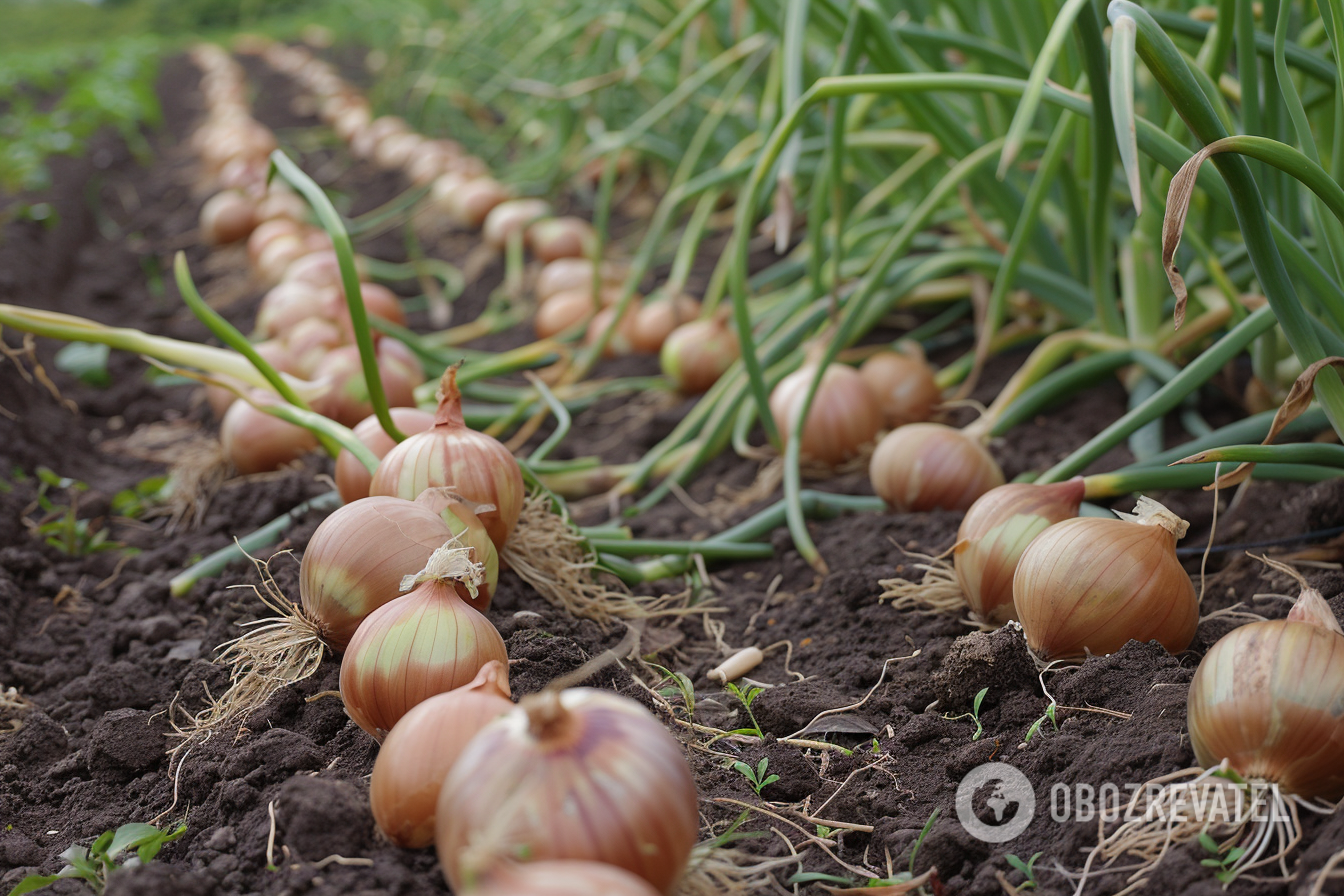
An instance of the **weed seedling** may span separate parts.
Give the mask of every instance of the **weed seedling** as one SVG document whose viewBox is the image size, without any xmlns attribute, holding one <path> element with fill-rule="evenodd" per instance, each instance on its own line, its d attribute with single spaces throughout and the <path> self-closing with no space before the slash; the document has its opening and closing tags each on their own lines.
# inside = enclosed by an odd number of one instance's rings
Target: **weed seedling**
<svg viewBox="0 0 1344 896">
<path fill-rule="evenodd" d="M 1216 869 L 1214 873 L 1216 878 L 1223 883 L 1228 883 L 1236 877 L 1237 873 L 1233 867 L 1246 851 L 1243 847 L 1233 847 L 1224 854 L 1217 843 L 1209 833 L 1203 831 L 1199 836 L 1199 843 L 1211 856 L 1201 860 L 1200 865 Z"/>
<path fill-rule="evenodd" d="M 1021 873 L 1025 879 L 1023 883 L 1017 886 L 1017 890 L 1032 889 L 1038 887 L 1034 875 L 1034 867 L 1035 863 L 1043 853 L 1038 851 L 1025 861 L 1015 855 L 1010 854 L 1005 857 L 1010 866 Z"/>
<path fill-rule="evenodd" d="M 730 767 L 743 775 L 748 781 L 757 795 L 760 796 L 762 790 L 766 787 L 780 779 L 776 774 L 767 774 L 768 758 L 763 757 L 754 769 L 748 764 L 740 760 L 732 762 Z"/>
<path fill-rule="evenodd" d="M 958 715 L 943 715 L 944 719 L 954 721 L 970 717 L 975 723 L 976 727 L 972 737 L 973 742 L 979 740 L 985 731 L 979 716 L 982 703 L 987 694 L 989 688 L 985 687 L 974 696 L 972 712 Z"/>
<path fill-rule="evenodd" d="M 1038 733 L 1044 722 L 1049 721 L 1057 732 L 1059 727 L 1056 717 L 1056 713 L 1057 705 L 1052 702 L 1046 709 L 1044 714 L 1033 723 L 1028 730 L 1024 738 L 1024 743 L 1029 743 L 1033 736 Z"/>
<path fill-rule="evenodd" d="M 37 522 L 24 520 L 34 534 L 44 538 L 47 544 L 72 557 L 81 557 L 101 551 L 119 549 L 121 545 L 109 539 L 109 531 L 102 526 L 100 520 L 78 519 L 78 495 L 90 488 L 86 483 L 60 476 L 46 467 L 38 467 L 37 474 L 40 482 L 36 499 L 37 508 L 44 512 Z M 69 496 L 70 504 L 57 504 L 51 499 L 50 492 L 54 488 L 64 489 Z"/>
<path fill-rule="evenodd" d="M 658 689 L 658 693 L 666 698 L 680 695 L 688 720 L 694 720 L 695 692 L 693 683 L 684 673 L 672 671 L 653 663 L 648 663 L 648 665 L 663 674 L 665 678 L 671 682 L 670 686 Z"/>
<path fill-rule="evenodd" d="M 917 855 L 923 843 L 927 838 L 941 810 L 939 808 L 935 808 L 927 820 L 915 842 L 912 847 L 908 865 L 908 869 L 911 876 L 913 876 Z M 983 696 L 984 692 L 983 690 L 980 695 Z"/>
<path fill-rule="evenodd" d="M 74 843 L 59 856 L 68 863 L 55 875 L 31 875 L 24 878 L 8 895 L 17 896 L 38 890 L 64 879 L 82 879 L 96 895 L 103 892 L 109 876 L 118 869 L 147 863 L 153 860 L 164 845 L 180 837 L 186 830 L 186 825 L 182 824 L 172 831 L 160 830 L 149 824 L 129 823 L 100 835 L 89 848 Z M 118 857 L 129 850 L 134 850 L 134 854 L 121 863 L 117 862 Z"/>
<path fill-rule="evenodd" d="M 751 708 L 752 704 L 763 692 L 765 688 L 749 686 L 745 689 L 740 688 L 736 683 L 728 682 L 724 686 L 742 705 L 751 723 L 751 727 L 736 729 L 728 733 L 735 734 L 744 734 L 759 737 L 764 737 Z"/>
</svg>

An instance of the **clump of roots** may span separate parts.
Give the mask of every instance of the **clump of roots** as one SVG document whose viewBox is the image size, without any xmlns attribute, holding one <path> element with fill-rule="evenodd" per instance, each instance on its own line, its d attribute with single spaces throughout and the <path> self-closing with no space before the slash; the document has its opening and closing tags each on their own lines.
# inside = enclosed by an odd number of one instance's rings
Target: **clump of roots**
<svg viewBox="0 0 1344 896">
<path fill-rule="evenodd" d="M 590 619 L 604 626 L 617 621 L 704 611 L 686 607 L 680 598 L 640 596 L 612 588 L 595 577 L 597 557 L 582 534 L 574 527 L 567 513 L 554 513 L 549 495 L 538 491 L 527 498 L 516 526 L 501 552 L 501 559 L 551 604 L 575 616 Z"/>
<path fill-rule="evenodd" d="M 907 556 L 918 562 L 913 563 L 913 569 L 924 574 L 918 581 L 901 577 L 879 580 L 878 585 L 883 589 L 878 601 L 889 601 L 895 609 L 927 615 L 961 616 L 965 624 L 989 632 L 999 627 L 984 622 L 968 612 L 968 606 L 952 562 L 947 558 L 953 553 L 950 549 L 939 555 L 905 552 Z"/>
<path fill-rule="evenodd" d="M 262 586 L 240 585 L 231 587 L 250 588 L 267 607 L 279 615 L 241 624 L 249 629 L 246 633 L 222 645 L 216 663 L 230 667 L 230 685 L 218 699 L 207 694 L 208 706 L 194 714 L 188 713 L 184 722 L 173 721 L 174 735 L 180 740 L 168 755 L 174 761 L 231 724 L 240 724 L 281 689 L 311 676 L 318 670 L 326 649 L 316 625 L 306 617 L 301 608 L 283 594 L 271 573 L 270 562 L 250 557 L 258 570 Z"/>
<path fill-rule="evenodd" d="M 1223 764 L 1212 769 L 1189 768 L 1149 781 L 1126 803 L 1098 814 L 1098 844 L 1089 852 L 1083 870 L 1076 875 L 1075 896 L 1080 896 L 1088 881 L 1105 874 L 1129 873 L 1121 895 L 1139 889 L 1172 846 L 1207 837 L 1217 844 L 1219 855 L 1225 857 L 1218 877 L 1227 883 L 1249 870 L 1277 863 L 1283 878 L 1291 877 L 1285 859 L 1302 838 L 1299 808 L 1328 812 L 1334 807 L 1323 807 L 1280 792 L 1276 786 L 1243 780 Z M 1114 865 L 1122 856 L 1139 860 L 1134 864 Z M 1105 825 L 1119 821 L 1119 825 L 1107 835 Z"/>
<path fill-rule="evenodd" d="M 215 495 L 226 480 L 229 467 L 219 440 L 187 420 L 146 424 L 127 436 L 104 443 L 101 450 L 168 465 L 171 490 L 166 504 L 148 509 L 143 518 L 147 519 L 166 515 L 170 517 L 167 530 L 170 534 L 184 524 L 189 530 L 198 527 Z"/>
<path fill-rule="evenodd" d="M 797 856 L 792 855 L 768 859 L 721 844 L 722 837 L 699 843 L 692 851 L 685 873 L 674 892 L 678 896 L 732 896 L 736 894 L 760 893 L 769 890 L 775 882 L 772 872 L 777 868 L 798 862 Z"/>
</svg>

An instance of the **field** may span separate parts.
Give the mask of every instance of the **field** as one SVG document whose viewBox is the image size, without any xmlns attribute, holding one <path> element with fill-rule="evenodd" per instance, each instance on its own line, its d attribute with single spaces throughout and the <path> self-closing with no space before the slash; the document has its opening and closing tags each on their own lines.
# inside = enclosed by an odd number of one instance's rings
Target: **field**
<svg viewBox="0 0 1344 896">
<path fill-rule="evenodd" d="M 287 262 L 327 251 L 331 294 L 349 293 L 344 235 L 405 312 L 404 328 L 335 306 L 345 342 L 402 339 L 425 375 L 414 400 L 433 411 L 438 376 L 459 361 L 467 425 L 496 434 L 521 462 L 531 499 L 507 544 L 487 617 L 503 640 L 513 701 L 579 684 L 626 696 L 675 739 L 694 780 L 700 844 L 673 892 L 1023 894 L 1150 892 L 1264 894 L 1344 893 L 1344 782 L 1344 640 L 1324 667 L 1286 650 L 1284 674 L 1320 718 L 1283 723 L 1326 770 L 1305 786 L 1280 742 L 1270 760 L 1205 761 L 1192 743 L 1191 686 L 1202 660 L 1232 631 L 1287 617 L 1305 577 L 1336 621 L 1344 612 L 1341 380 L 1324 358 L 1344 354 L 1343 196 L 1332 28 L 1313 4 L 1185 3 L 1107 4 L 922 2 L 891 10 L 863 3 L 566 4 L 529 20 L 526 6 L 405 2 L 385 16 L 343 1 L 210 24 L 213 51 L 183 31 L 32 50 L 0 72 L 10 142 L 0 162 L 0 588 L 0 894 L 63 872 L 48 892 L 125 894 L 452 893 L 434 848 L 399 848 L 375 823 L 368 794 L 381 744 L 347 714 L 341 656 L 330 640 L 306 676 L 228 662 L 219 649 L 300 599 L 300 559 L 337 506 L 332 455 L 379 400 L 347 421 L 304 389 L 322 377 L 285 371 L 305 401 L 284 401 L 246 359 L 205 352 L 262 329 Z M 881 347 L 909 353 L 912 336 L 938 383 L 934 418 L 985 446 L 1007 483 L 1085 478 L 1084 516 L 1110 518 L 1147 494 L 1188 522 L 1160 594 L 1113 647 L 1052 648 L 1017 588 L 1016 622 L 945 595 L 968 499 L 949 497 L 981 473 L 958 467 L 941 499 L 920 493 L 919 471 L 881 498 L 873 445 L 905 429 L 816 380 L 828 365 L 851 371 Z M 521 225 L 497 241 L 439 185 L 456 170 L 548 204 L 540 216 L 583 219 L 581 255 L 622 266 L 611 284 L 588 271 L 581 313 L 552 333 L 538 334 L 539 238 Z M 695 297 L 676 324 L 700 318 L 735 336 L 715 386 L 691 395 L 656 352 L 627 350 L 622 310 L 665 292 Z M 211 238 L 200 212 L 233 176 L 239 197 L 287 196 L 316 241 L 269 273 L 248 239 Z M 255 471 L 222 441 L 201 375 L 313 429 L 304 446 Z M 1237 793 L 1282 786 L 1274 822 L 1150 819 L 1206 770 Z M 1203 168 L 1176 262 L 1191 289 L 1183 328 L 1161 259 L 1182 162 L 1216 135 L 1210 122 L 1246 136 Z M 461 141 L 427 177 L 364 132 L 382 115 L 404 116 L 402 132 Z M 275 143 L 229 169 L 222 137 L 194 138 L 220 107 L 242 108 Z M 96 838 L 133 822 L 158 853 L 98 866 Z M 1023 773 L 1035 807 L 988 787 L 957 788 L 992 761 Z M 793 416 L 770 416 L 769 392 L 801 368 Z M 217 701 L 266 676 L 287 676 L 237 712 Z M 750 646 L 760 662 L 721 683 L 708 673 Z M 1191 589 L 1192 636 L 1158 625 Z M 366 102 L 371 117 L 342 140 L 340 110 Z M 1138 125 L 1133 149 L 1115 137 L 1110 104 Z M 1076 568 L 1113 548 L 1092 535 L 1069 559 Z M 1254 477 L 1202 489 L 1243 461 L 1259 461 Z M 1125 573 L 1115 561 L 1082 590 L 1101 594 Z M 1276 409 L 1296 398 L 1299 417 L 1268 439 Z M 926 476 L 958 449 L 947 440 L 924 455 Z M 1021 831 L 1000 843 L 975 833 L 1017 820 Z M 488 846 L 525 860 L 531 847 L 512 841 Z M 148 3 L 117 20 L 147 29 Z M 600 823 L 559 812 L 551 827 Z"/>
</svg>

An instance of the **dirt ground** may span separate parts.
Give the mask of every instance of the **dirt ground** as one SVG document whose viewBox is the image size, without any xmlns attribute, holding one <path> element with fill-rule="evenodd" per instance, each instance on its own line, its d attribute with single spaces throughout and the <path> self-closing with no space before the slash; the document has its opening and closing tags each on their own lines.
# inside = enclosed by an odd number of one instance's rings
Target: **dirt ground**
<svg viewBox="0 0 1344 896">
<path fill-rule="evenodd" d="M 113 353 L 109 387 L 88 386 L 54 368 L 55 343 L 38 341 L 37 354 L 60 396 L 0 361 L 0 687 L 15 687 L 27 705 L 0 721 L 0 893 L 29 873 L 58 871 L 60 851 L 128 821 L 186 822 L 187 831 L 149 866 L 112 875 L 108 894 L 446 893 L 433 850 L 395 849 L 376 833 L 366 799 L 376 743 L 347 718 L 335 690 L 340 662 L 329 658 L 314 677 L 278 693 L 236 733 L 199 745 L 169 774 L 169 714 L 197 708 L 228 684 L 213 649 L 266 611 L 246 586 L 259 580 L 243 563 L 173 599 L 167 583 L 185 565 L 329 489 L 330 462 L 315 457 L 291 471 L 226 481 L 195 527 L 114 518 L 112 496 L 166 468 L 129 454 L 123 438 L 154 422 L 211 431 L 211 417 L 192 387 L 151 383 L 142 360 Z M 750 678 L 767 685 L 751 708 L 764 742 L 711 738 L 661 716 L 683 742 L 698 785 L 706 837 L 720 833 L 750 806 L 739 848 L 760 856 L 800 855 L 756 892 L 793 892 L 787 878 L 801 869 L 846 876 L 845 863 L 876 873 L 905 869 L 926 820 L 939 813 L 914 857 L 917 873 L 935 865 L 944 894 L 993 894 L 1024 880 L 1004 858 L 1037 854 L 1038 893 L 1068 893 L 1098 830 L 1095 822 L 1055 822 L 1048 808 L 1053 785 L 1140 783 L 1194 764 L 1185 727 L 1186 689 L 1199 658 L 1235 621 L 1205 620 L 1190 650 L 1178 656 L 1139 642 L 1046 678 L 1062 711 L 1025 744 L 1026 734 L 1048 705 L 1019 632 L 977 633 L 956 618 L 899 612 L 878 601 L 879 581 L 913 570 L 903 550 L 937 553 L 951 545 L 958 514 L 850 515 L 811 526 L 832 573 L 819 578 L 778 530 L 774 558 L 714 568 L 711 613 L 649 623 L 642 636 L 646 657 L 690 676 L 697 689 L 695 722 L 729 730 L 750 724 L 737 701 L 704 677 L 729 648 L 759 644 L 769 656 Z M 0 239 L 0 298 L 188 339 L 205 339 L 166 275 L 174 251 L 184 248 L 206 297 L 246 330 L 262 292 L 242 274 L 241 249 L 207 253 L 197 246 L 191 160 L 182 144 L 202 106 L 196 70 L 183 59 L 167 60 L 160 84 L 166 122 L 152 166 L 139 163 L 116 139 L 102 140 L 85 159 L 58 160 L 50 196 L 58 224 L 10 221 Z M 508 644 L 514 697 L 534 691 L 620 640 L 624 632 L 567 616 L 506 572 L 489 614 Z M 393 197 L 403 186 L 313 137 L 314 120 L 291 111 L 289 82 L 249 62 L 258 93 L 256 113 L 356 215 Z M 742 500 L 760 465 L 729 455 L 714 461 L 688 491 L 632 522 L 636 536 L 691 538 L 743 519 L 778 498 Z M 1220 544 L 1277 538 L 1344 523 L 1344 487 L 1260 485 L 1218 519 Z M 1058 460 L 1124 410 L 1124 393 L 1109 383 L 1018 428 L 993 448 L 1009 476 Z M 1025 833 L 1005 844 L 987 844 L 966 833 L 953 806 L 958 783 L 968 771 L 990 760 L 1012 763 L 1032 780 L 1038 808 Z M 648 404 L 611 399 L 580 415 L 559 456 L 598 454 L 613 462 L 633 460 L 667 433 L 689 403 Z M 85 483 L 75 513 L 125 547 L 73 558 L 30 534 L 41 466 Z M 1269 617 L 1285 615 L 1284 602 L 1253 601 L 1257 592 L 1293 593 L 1285 578 L 1267 578 L 1240 550 L 1210 556 L 1203 614 L 1244 602 Z M 1306 815 L 1304 840 L 1287 860 L 1293 881 L 1242 878 L 1230 890 L 1240 894 L 1307 893 L 1330 855 L 1344 846 L 1344 816 Z M 1148 892 L 1215 894 L 1222 890 L 1197 843 L 1173 848 L 1149 879 Z M 1209 494 L 1158 495 L 1194 524 L 1187 544 L 1204 544 L 1212 513 Z M 265 552 L 302 551 L 324 514 L 310 511 Z M 628 666 L 607 668 L 592 681 L 652 705 Z M 757 795 L 742 775 L 724 765 L 736 757 L 754 765 L 763 757 L 779 779 Z M 478 309 L 501 274 L 495 265 L 459 300 L 459 322 Z M 1322 568 L 1307 575 L 1341 614 L 1344 574 Z M 993 362 L 975 396 L 987 401 L 1021 358 Z M 297 559 L 280 557 L 273 564 L 279 586 L 297 598 Z M 830 491 L 871 493 L 861 472 L 816 484 Z M 395 261 L 403 248 L 394 233 L 361 249 Z M 846 750 L 811 750 L 776 742 L 790 736 L 831 742 Z M 1126 885 L 1122 873 L 1090 882 L 1088 893 L 1114 893 Z M 473 241 L 458 236 L 435 250 L 460 262 Z M 982 736 L 967 713 L 983 687 Z M 1128 460 L 1120 448 L 1094 468 L 1111 470 Z M 647 358 L 612 370 L 653 372 Z M 82 884 L 63 881 L 51 893 L 81 893 Z M 65 490 L 48 489 L 55 503 L 70 502 Z M 605 516 L 588 502 L 585 523 Z"/>
</svg>

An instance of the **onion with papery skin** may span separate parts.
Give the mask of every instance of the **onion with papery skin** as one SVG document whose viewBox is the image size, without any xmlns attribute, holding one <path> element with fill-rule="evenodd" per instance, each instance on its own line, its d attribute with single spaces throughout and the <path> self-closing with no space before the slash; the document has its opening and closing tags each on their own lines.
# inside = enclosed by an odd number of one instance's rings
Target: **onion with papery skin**
<svg viewBox="0 0 1344 896">
<path fill-rule="evenodd" d="M 882 419 L 876 400 L 858 372 L 844 364 L 831 364 L 825 371 L 802 429 L 800 450 L 803 457 L 833 466 L 858 455 L 863 445 L 873 440 L 881 429 Z M 769 404 L 776 425 L 782 439 L 790 439 L 804 399 L 818 370 L 814 364 L 804 364 L 801 368 L 783 378 L 772 391 Z"/>
<path fill-rule="evenodd" d="M 276 340 L 269 340 L 253 345 L 255 351 L 275 369 L 281 372 L 300 375 L 297 360 L 286 344 Z M 206 398 L 216 419 L 222 419 L 228 410 L 237 399 L 237 394 L 232 390 L 223 386 L 207 385 L 205 391 Z M 226 376 L 218 375 L 219 379 L 232 382 L 240 388 L 244 388 L 242 383 Z"/>
<path fill-rule="evenodd" d="M 332 290 L 305 282 L 281 282 L 269 290 L 263 297 L 257 313 L 256 332 L 266 338 L 282 337 L 299 322 L 311 318 L 333 320 L 337 313 L 336 296 Z"/>
<path fill-rule="evenodd" d="M 489 722 L 513 709 L 506 665 L 493 660 L 484 664 L 470 684 L 426 699 L 407 712 L 390 731 L 380 749 L 370 779 L 369 798 L 374 819 L 384 834 L 396 845 L 405 848 L 422 848 L 434 843 L 437 802 L 443 781 L 471 739 Z"/>
<path fill-rule="evenodd" d="M 1131 640 L 1157 640 L 1172 654 L 1186 649 L 1193 639 L 1200 614 L 1195 589 L 1174 551 L 1189 525 L 1153 499 L 1139 497 L 1135 512 L 1118 519 L 1082 517 L 1057 523 L 1038 535 L 1023 553 L 1014 577 L 1014 604 L 1029 647 L 1041 662 L 1114 653 Z"/>
<path fill-rule="evenodd" d="M 273 284 L 279 283 L 289 265 L 296 260 L 312 251 L 304 238 L 297 234 L 283 234 L 273 239 L 259 251 L 254 266 L 259 276 L 264 282 Z"/>
<path fill-rule="evenodd" d="M 473 228 L 480 227 L 490 212 L 501 203 L 509 199 L 509 191 L 494 178 L 487 175 L 482 175 L 469 180 L 452 193 L 446 200 L 450 215 L 460 223 Z"/>
<path fill-rule="evenodd" d="M 664 341 L 660 356 L 660 367 L 680 392 L 687 394 L 699 394 L 709 389 L 740 356 L 740 349 L 736 335 L 722 318 L 716 316 L 687 323 L 673 330 Z"/>
<path fill-rule="evenodd" d="M 499 553 L 479 515 L 494 509 L 494 505 L 469 501 L 451 488 L 429 488 L 416 497 L 416 503 L 428 508 L 438 515 L 448 528 L 449 532 L 465 546 L 473 550 L 472 559 L 482 565 L 482 579 L 477 597 L 470 605 L 482 612 L 488 611 L 499 576 Z"/>
<path fill-rule="evenodd" d="M 434 552 L 454 537 L 441 516 L 431 506 L 383 496 L 365 498 L 340 507 L 318 526 L 305 550 L 300 568 L 300 596 L 305 617 L 313 623 L 319 636 L 336 651 L 343 650 L 364 618 L 375 609 L 400 596 L 401 579 L 422 570 Z"/>
<path fill-rule="evenodd" d="M 579 258 L 593 253 L 597 241 L 596 234 L 591 224 L 584 219 L 572 216 L 541 218 L 526 228 L 526 244 L 531 251 L 541 262 L 549 262 L 562 258 Z"/>
<path fill-rule="evenodd" d="M 539 301 L 544 301 L 557 294 L 569 290 L 580 289 L 591 296 L 594 280 L 594 266 L 591 260 L 584 258 L 559 258 L 545 265 L 540 272 L 535 285 L 534 292 Z M 601 270 L 601 277 L 604 285 L 616 285 L 624 278 L 624 271 L 620 266 L 604 261 Z"/>
<path fill-rule="evenodd" d="M 503 250 L 511 238 L 522 236 L 530 224 L 551 213 L 551 206 L 544 200 L 533 198 L 522 198 L 502 202 L 491 209 L 485 218 L 482 230 L 483 242 L 497 250 Z"/>
<path fill-rule="evenodd" d="M 934 409 L 942 400 L 942 394 L 933 373 L 917 343 L 905 343 L 903 353 L 883 351 L 874 354 L 861 365 L 859 372 L 875 397 L 882 412 L 885 425 L 890 428 L 928 420 Z"/>
<path fill-rule="evenodd" d="M 635 350 L 642 353 L 657 354 L 671 332 L 680 326 L 696 319 L 700 312 L 700 303 L 689 295 L 680 294 L 671 298 L 661 296 L 648 302 L 639 310 L 631 335 Z"/>
<path fill-rule="evenodd" d="M 503 639 L 486 617 L 468 605 L 456 589 L 463 588 L 474 595 L 482 567 L 469 558 L 471 551 L 455 541 L 435 551 L 424 571 L 402 582 L 411 591 L 371 612 L 357 629 L 346 650 L 340 671 L 340 691 L 348 715 L 367 732 L 380 740 L 412 707 L 432 696 L 469 684 L 487 662 L 494 660 L 507 665 L 508 659 Z"/>
<path fill-rule="evenodd" d="M 336 458 L 334 476 L 342 501 L 347 504 L 368 496 L 373 474 L 348 450 L 342 449 Z M 352 428 L 353 435 L 368 448 L 380 460 L 398 444 L 384 430 L 376 415 L 371 414 Z M 423 432 L 434 425 L 434 415 L 415 407 L 391 407 L 389 411 L 396 428 L 408 436 Z"/>
<path fill-rule="evenodd" d="M 368 386 L 365 380 L 359 348 L 355 345 L 343 345 L 329 352 L 313 369 L 313 379 L 327 382 L 329 390 L 314 402 L 314 409 L 346 426 L 354 426 L 373 412 Z M 417 358 L 403 343 L 388 337 L 377 339 L 375 354 L 378 372 L 389 408 L 415 406 L 414 388 L 424 381 L 424 375 Z"/>
<path fill-rule="evenodd" d="M 525 698 L 515 710 L 491 723 L 471 742 L 450 773 L 440 795 L 436 844 L 440 863 L 451 886 L 460 893 L 466 884 L 488 877 L 504 861 L 521 855 L 532 861 L 579 859 L 603 862 L 637 874 L 661 892 L 670 892 L 679 880 L 698 835 L 697 792 L 680 745 L 646 709 L 629 699 L 604 690 L 577 688 L 560 692 L 546 691 Z"/>
<path fill-rule="evenodd" d="M 306 379 L 312 378 L 314 371 L 328 353 L 348 342 L 347 336 L 335 322 L 318 317 L 310 317 L 293 324 L 283 336 L 283 342 L 289 353 L 293 370 L 287 371 Z"/>
<path fill-rule="evenodd" d="M 247 241 L 247 247 L 250 265 L 256 266 L 262 251 L 273 241 L 283 236 L 298 236 L 307 226 L 295 220 L 284 218 L 278 218 L 261 222 L 251 233 Z"/>
<path fill-rule="evenodd" d="M 202 239 L 209 245 L 221 245 L 239 241 L 248 237 L 258 222 L 256 202 L 237 190 L 226 190 L 215 195 L 205 202 L 200 213 L 200 227 Z"/>
<path fill-rule="evenodd" d="M 953 553 L 955 574 L 963 596 L 977 619 L 998 624 L 1016 618 L 1013 601 L 1013 577 L 1022 554 L 1033 539 L 1052 524 L 1076 517 L 1085 491 L 1084 479 L 1078 477 L 1066 482 L 1053 484 L 1011 483 L 991 489 L 972 504 L 959 527 Z"/>
<path fill-rule="evenodd" d="M 598 862 L 571 860 L 553 860 L 521 864 L 508 864 L 495 869 L 485 880 L 467 890 L 465 896 L 657 896 L 657 891 L 641 878 L 622 869 Z"/>
<path fill-rule="evenodd" d="M 558 335 L 581 324 L 598 310 L 588 290 L 577 289 L 560 292 L 543 301 L 538 308 L 534 320 L 534 328 L 538 338 L 545 339 Z"/>
<path fill-rule="evenodd" d="M 609 359 L 628 355 L 634 352 L 633 335 L 639 307 L 633 300 L 620 320 L 616 322 L 616 307 L 604 307 L 593 316 L 586 331 L 584 341 L 586 345 L 595 345 L 605 332 L 615 324 L 614 328 L 603 349 L 603 357 Z"/>
<path fill-rule="evenodd" d="M 370 489 L 371 494 L 388 494 L 413 499 L 427 488 L 448 486 L 472 502 L 494 505 L 497 509 L 481 514 L 481 518 L 497 548 L 502 549 L 521 512 L 524 496 L 524 487 L 520 467 L 506 447 L 491 436 L 471 430 L 463 420 L 460 393 L 456 384 L 456 367 L 445 370 L 441 383 L 435 425 L 425 432 L 411 436 L 387 453 L 375 474 Z"/>
<path fill-rule="evenodd" d="M 876 493 L 896 511 L 965 510 L 982 495 L 1005 482 L 1003 474 L 997 463 L 975 436 L 948 426 L 932 423 L 914 423 L 894 429 L 879 441 L 870 463 L 870 480 Z"/>
<path fill-rule="evenodd" d="M 1195 756 L 1204 768 L 1214 768 L 1224 760 L 1245 779 L 1276 783 L 1286 794 L 1337 801 L 1344 796 L 1344 647 L 1340 624 L 1319 592 L 1309 589 L 1302 593 L 1287 619 L 1250 623 L 1232 630 L 1211 647 L 1196 670 L 1188 695 L 1188 727 Z"/>
<path fill-rule="evenodd" d="M 220 437 L 224 452 L 239 474 L 245 475 L 272 471 L 287 463 L 297 459 L 318 446 L 317 438 L 308 430 L 260 410 L 242 399 L 236 399 L 225 413 L 220 425 Z M 252 401 L 262 405 L 279 401 L 272 394 L 261 390 L 255 390 L 250 393 Z"/>
</svg>

